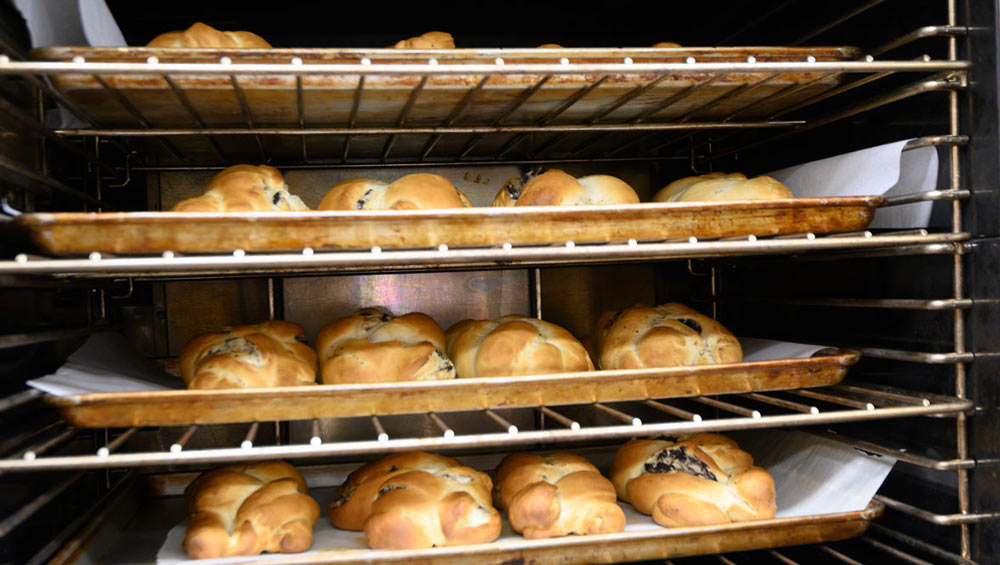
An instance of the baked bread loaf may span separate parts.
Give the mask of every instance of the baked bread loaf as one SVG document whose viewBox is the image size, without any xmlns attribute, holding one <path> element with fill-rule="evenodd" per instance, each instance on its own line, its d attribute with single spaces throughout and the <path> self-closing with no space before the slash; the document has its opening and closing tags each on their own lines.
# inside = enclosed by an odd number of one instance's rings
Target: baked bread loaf
<svg viewBox="0 0 1000 565">
<path fill-rule="evenodd" d="M 203 195 L 181 201 L 171 209 L 176 212 L 231 212 L 264 211 L 303 211 L 309 209 L 298 197 L 290 193 L 281 173 L 275 168 L 265 165 L 256 166 L 243 164 L 229 167 L 216 175 L 207 186 Z"/>
<path fill-rule="evenodd" d="M 309 549 L 313 540 L 313 528 L 319 517 L 319 506 L 307 493 L 307 486 L 300 473 L 292 466 L 283 462 L 261 462 L 228 465 L 202 474 L 186 488 L 185 493 L 190 519 L 187 527 L 183 545 L 188 555 L 195 559 L 257 555 L 265 551 L 275 553 L 299 553 Z"/>
<path fill-rule="evenodd" d="M 655 522 L 664 526 L 696 526 L 773 518 L 776 511 L 776 498 L 773 477 L 764 469 L 754 466 L 752 456 L 740 449 L 734 440 L 717 434 L 698 434 L 686 438 L 634 439 L 623 445 L 616 454 L 612 463 L 610 477 L 620 499 L 630 503 L 640 512 L 652 516 Z"/>
<path fill-rule="evenodd" d="M 371 308 L 366 308 L 328 324 L 321 329 L 316 340 L 316 348 L 319 357 L 321 381 L 326 384 L 390 382 L 452 379 L 456 376 L 454 366 L 445 354 L 445 336 L 441 328 L 426 314 L 412 313 L 396 317 Z"/>
<path fill-rule="evenodd" d="M 680 44 L 673 42 L 659 42 L 654 44 L 653 43 L 652 47 L 657 48 L 680 47 Z"/>
<path fill-rule="evenodd" d="M 570 332 L 552 323 L 520 315 L 509 315 L 493 320 L 462 320 L 446 330 L 447 354 L 455 365 L 458 377 L 463 378 L 533 375 L 594 370 L 594 366 L 585 348 Z"/>
<path fill-rule="evenodd" d="M 469 199 L 446 178 L 433 174 L 420 173 L 405 176 L 390 184 L 368 178 L 355 178 L 342 181 L 329 190 L 318 206 L 317 210 L 398 210 L 433 209 L 472 207 Z"/>
<path fill-rule="evenodd" d="M 508 180 L 494 198 L 492 205 L 496 207 L 518 206 L 617 205 L 639 203 L 639 198 L 632 187 L 618 178 L 607 175 L 593 175 L 577 178 L 557 169 L 551 169 L 538 175 Z"/>
<path fill-rule="evenodd" d="M 410 39 L 397 41 L 391 48 L 400 49 L 455 49 L 454 39 L 449 33 L 437 31 L 431 31 Z"/>
<path fill-rule="evenodd" d="M 304 330 L 300 325 L 286 321 L 267 321 L 259 324 L 236 326 L 216 332 L 203 333 L 191 339 L 184 347 L 179 356 L 181 374 L 190 389 L 248 388 L 311 385 L 316 384 L 316 354 L 305 342 Z"/>
<path fill-rule="evenodd" d="M 683 178 L 669 184 L 654 195 L 651 201 L 658 202 L 716 201 L 741 200 L 764 200 L 794 198 L 792 192 L 783 184 L 772 177 L 762 176 L 749 179 L 741 173 L 715 173 Z"/>
<path fill-rule="evenodd" d="M 741 362 L 743 354 L 739 341 L 723 326 L 715 320 L 679 303 L 670 303 L 655 307 L 639 305 L 616 312 L 604 312 L 594 333 L 598 367 L 608 370 L 621 369 L 632 369 Z"/>
<path fill-rule="evenodd" d="M 495 505 L 504 510 L 513 530 L 530 539 L 546 538 L 574 534 L 583 535 L 621 532 L 625 529 L 626 520 L 623 510 L 618 506 L 614 487 L 589 461 L 576 455 L 561 452 L 543 456 L 526 453 L 517 453 L 506 456 L 497 469 L 493 493 Z"/>
<path fill-rule="evenodd" d="M 461 465 L 457 460 L 423 452 L 393 454 L 355 470 L 339 488 L 339 497 L 329 504 L 330 521 L 337 528 L 364 531 L 368 545 L 373 548 L 406 549 L 494 542 L 501 533 L 501 516 L 489 501 L 492 482 L 488 475 Z"/>
<path fill-rule="evenodd" d="M 201 22 L 197 22 L 184 31 L 172 31 L 161 34 L 148 43 L 146 47 L 177 48 L 272 48 L 270 44 L 258 35 L 247 31 L 223 32 Z"/>
</svg>

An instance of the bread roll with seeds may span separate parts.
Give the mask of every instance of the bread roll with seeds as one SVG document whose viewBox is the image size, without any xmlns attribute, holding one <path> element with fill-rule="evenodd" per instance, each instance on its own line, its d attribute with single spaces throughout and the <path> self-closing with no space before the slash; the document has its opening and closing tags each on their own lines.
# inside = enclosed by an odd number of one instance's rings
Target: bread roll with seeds
<svg viewBox="0 0 1000 565">
<path fill-rule="evenodd" d="M 275 168 L 265 165 L 256 166 L 243 164 L 230 167 L 217 174 L 210 182 L 201 196 L 183 200 L 174 206 L 171 211 L 178 212 L 245 212 L 268 211 L 304 211 L 309 209 L 298 197 L 290 193 L 281 173 Z"/>
</svg>

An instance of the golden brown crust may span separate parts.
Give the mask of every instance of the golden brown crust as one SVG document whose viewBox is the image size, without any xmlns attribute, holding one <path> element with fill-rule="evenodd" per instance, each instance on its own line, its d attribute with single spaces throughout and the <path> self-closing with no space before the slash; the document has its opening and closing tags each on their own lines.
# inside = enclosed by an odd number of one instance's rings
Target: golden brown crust
<svg viewBox="0 0 1000 565">
<path fill-rule="evenodd" d="M 654 44 L 653 43 L 652 47 L 657 48 L 680 47 L 680 44 L 673 42 L 659 42 Z"/>
<path fill-rule="evenodd" d="M 520 315 L 509 315 L 493 320 L 464 320 L 450 327 L 446 333 L 448 356 L 455 365 L 458 376 L 462 378 L 533 375 L 594 370 L 594 366 L 585 348 L 570 332 L 554 324 Z"/>
<path fill-rule="evenodd" d="M 401 40 L 392 46 L 392 48 L 399 49 L 454 49 L 455 45 L 453 37 L 448 32 L 433 31 L 405 40 Z"/>
<path fill-rule="evenodd" d="M 723 201 L 734 200 L 764 200 L 792 198 L 795 197 L 786 186 L 772 177 L 761 176 L 750 179 L 741 173 L 722 173 L 716 172 L 676 180 L 657 192 L 652 198 L 653 202 Z"/>
<path fill-rule="evenodd" d="M 496 483 L 493 491 L 494 503 L 505 511 L 513 530 L 530 539 L 544 538 L 574 534 L 582 535 L 620 532 L 624 530 L 626 520 L 623 510 L 617 505 L 614 487 L 589 461 L 573 454 L 561 452 L 544 456 L 522 453 L 509 454 L 496 470 Z"/>
<path fill-rule="evenodd" d="M 324 384 L 363 383 L 450 379 L 455 377 L 454 366 L 445 354 L 445 336 L 439 325 L 425 314 L 415 312 L 397 318 L 373 308 L 366 308 L 324 326 L 317 335 L 316 348 L 319 355 L 321 379 Z"/>
<path fill-rule="evenodd" d="M 270 321 L 259 324 L 236 326 L 217 332 L 209 332 L 196 336 L 185 345 L 179 356 L 181 374 L 190 389 L 244 388 L 311 385 L 316 384 L 316 353 L 304 343 L 304 330 L 300 325 L 286 321 Z"/>
<path fill-rule="evenodd" d="M 563 46 L 559 44 L 553 43 L 546 43 L 541 45 L 537 46 L 538 49 L 542 49 L 557 48 L 561 49 Z"/>
<path fill-rule="evenodd" d="M 597 353 L 597 365 L 602 369 L 635 369 L 719 363 L 734 363 L 742 361 L 742 351 L 739 341 L 719 322 L 679 303 L 670 303 L 655 307 L 639 305 L 616 312 L 605 312 L 600 319 L 594 333 L 595 349 Z"/>
<path fill-rule="evenodd" d="M 242 164 L 229 167 L 216 175 L 209 183 L 203 195 L 181 201 L 171 209 L 176 212 L 241 212 L 264 211 L 303 211 L 309 209 L 299 198 L 289 192 L 280 171 L 267 165 L 257 166 Z"/>
<path fill-rule="evenodd" d="M 762 468 L 753 466 L 752 456 L 740 449 L 732 439 L 716 434 L 698 434 L 690 437 L 647 440 L 633 439 L 622 446 L 616 454 L 611 466 L 610 477 L 619 498 L 632 504 L 638 511 L 652 516 L 657 523 L 664 526 L 697 526 L 749 520 L 773 518 L 777 509 L 773 478 Z"/>
<path fill-rule="evenodd" d="M 317 209 L 322 210 L 394 210 L 437 209 L 471 207 L 471 203 L 465 194 L 444 177 L 434 174 L 419 173 L 404 176 L 390 184 L 368 178 L 356 178 L 345 180 L 332 187 L 324 197 Z"/>
<path fill-rule="evenodd" d="M 524 182 L 520 179 L 509 179 L 495 196 L 491 206 L 497 207 L 516 206 L 540 206 L 607 205 L 638 204 L 639 199 L 633 188 L 620 179 L 609 175 L 591 175 L 577 179 L 559 169 L 551 169 Z"/>
<path fill-rule="evenodd" d="M 184 547 L 189 556 L 196 559 L 259 554 L 264 551 L 275 553 L 300 553 L 310 548 L 313 537 L 313 528 L 319 517 L 319 506 L 307 493 L 306 483 L 295 468 L 283 461 L 229 465 L 204 473 L 188 486 L 185 492 L 190 520 L 185 534 Z"/>
<path fill-rule="evenodd" d="M 339 489 L 340 497 L 331 502 L 329 508 L 331 523 L 340 529 L 363 530 L 369 545 L 374 548 L 404 549 L 491 542 L 500 536 L 501 516 L 490 503 L 491 479 L 485 474 L 461 465 L 457 460 L 423 452 L 393 454 L 355 470 Z"/>
<path fill-rule="evenodd" d="M 202 22 L 197 22 L 186 30 L 167 32 L 158 36 L 148 43 L 146 47 L 171 48 L 268 48 L 272 47 L 267 41 L 254 33 L 245 31 L 227 32 L 220 31 Z"/>
</svg>

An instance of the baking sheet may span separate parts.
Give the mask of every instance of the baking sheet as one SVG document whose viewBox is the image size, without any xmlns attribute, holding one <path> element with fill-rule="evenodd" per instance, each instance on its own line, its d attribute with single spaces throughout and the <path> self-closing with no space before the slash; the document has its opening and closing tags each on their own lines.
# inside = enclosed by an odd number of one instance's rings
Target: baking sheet
<svg viewBox="0 0 1000 565">
<path fill-rule="evenodd" d="M 122 338 L 116 339 L 97 334 L 70 358 L 70 362 L 51 376 L 29 381 L 28 385 L 46 391 L 46 402 L 58 408 L 65 419 L 77 427 L 115 427 L 179 425 L 405 414 L 621 401 L 789 389 L 832 385 L 840 382 L 859 357 L 855 352 L 773 342 L 749 362 L 689 367 L 615 371 L 600 371 L 532 376 L 370 384 L 326 385 L 256 389 L 199 390 L 169 390 L 182 384 L 179 379 L 167 377 L 158 368 L 148 368 L 150 377 L 132 370 L 144 360 L 135 359 Z M 121 359 L 125 367 L 118 373 L 105 367 L 113 359 Z M 804 357 L 773 359 L 794 350 Z M 85 366 L 88 358 L 99 362 L 92 372 Z"/>
<path fill-rule="evenodd" d="M 630 239 L 649 241 L 694 237 L 708 239 L 749 235 L 766 236 L 811 232 L 817 234 L 860 230 L 867 226 L 884 199 L 875 196 L 843 198 L 814 198 L 696 203 L 651 203 L 617 206 L 474 208 L 439 210 L 345 212 L 314 211 L 300 212 L 188 213 L 166 212 L 85 213 L 26 213 L 14 219 L 14 224 L 28 231 L 33 241 L 44 253 L 63 255 L 86 254 L 92 252 L 128 254 L 159 254 L 165 251 L 190 253 L 231 252 L 238 249 L 261 252 L 344 249 L 367 249 L 377 245 L 384 249 L 436 247 L 442 244 L 454 247 L 496 246 L 506 243 L 517 245 L 624 242 Z"/>
<path fill-rule="evenodd" d="M 427 560 L 440 553 L 478 551 L 465 557 L 474 560 L 479 552 L 495 560 L 494 554 L 516 547 L 529 554 L 536 548 L 568 541 L 630 546 L 630 560 L 645 558 L 642 546 L 633 546 L 637 539 L 652 539 L 665 555 L 676 556 L 787 545 L 776 536 L 769 520 L 700 528 L 663 528 L 628 504 L 619 502 L 626 514 L 627 525 L 624 533 L 596 536 L 573 536 L 543 540 L 526 540 L 512 531 L 506 518 L 500 538 L 493 543 L 461 548 L 437 548 L 426 550 L 389 551 L 368 549 L 362 532 L 338 530 L 330 525 L 325 509 L 336 490 L 314 488 L 311 492 L 320 504 L 321 516 L 314 530 L 314 543 L 309 551 L 296 555 L 269 555 L 194 561 L 187 557 L 182 546 L 187 521 L 171 529 L 157 556 L 157 565 L 192 563 L 219 565 L 241 562 L 267 563 L 286 560 L 305 563 L 323 561 Z M 802 432 L 769 430 L 744 434 L 739 440 L 743 448 L 754 455 L 755 463 L 767 469 L 774 477 L 778 499 L 777 521 L 786 520 L 785 530 L 823 539 L 823 522 L 836 523 L 866 512 L 869 520 L 881 511 L 869 503 L 896 462 L 891 458 L 866 453 L 841 443 Z M 697 534 L 715 530 L 737 543 L 738 547 L 723 549 L 713 544 L 697 543 L 685 546 L 682 540 L 691 541 Z M 488 457 L 473 461 L 462 461 L 480 470 L 492 471 L 496 464 L 485 466 Z M 342 480 L 353 466 L 336 466 L 333 481 Z M 317 476 L 305 473 L 308 482 L 314 487 Z M 752 535 L 745 535 L 748 526 L 759 531 Z M 325 484 L 329 483 L 327 470 L 322 478 Z M 861 524 L 854 536 L 866 527 Z"/>
</svg>

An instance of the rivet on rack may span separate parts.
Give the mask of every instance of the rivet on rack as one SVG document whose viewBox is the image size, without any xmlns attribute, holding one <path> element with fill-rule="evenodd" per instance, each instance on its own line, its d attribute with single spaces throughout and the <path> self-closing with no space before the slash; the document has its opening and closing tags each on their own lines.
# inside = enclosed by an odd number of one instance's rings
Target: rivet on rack
<svg viewBox="0 0 1000 565">
<path fill-rule="evenodd" d="M 36 459 L 36 455 L 34 451 L 28 451 L 23 454 L 23 459 L 26 461 L 33 461 Z"/>
<path fill-rule="evenodd" d="M 23 264 L 28 262 L 28 257 L 25 253 L 20 253 L 15 256 L 15 261 L 16 263 Z"/>
<path fill-rule="evenodd" d="M 377 416 L 372 416 L 371 421 L 376 431 L 377 435 L 377 441 L 381 442 L 388 441 L 389 437 Z"/>
<path fill-rule="evenodd" d="M 6 64 L 10 62 L 10 60 L 9 56 L 5 55 L 0 55 L 0 64 Z"/>
<path fill-rule="evenodd" d="M 220 64 L 225 65 L 231 65 L 232 61 L 230 57 L 221 57 L 220 60 Z"/>
<path fill-rule="evenodd" d="M 169 250 L 166 250 L 161 254 L 163 259 L 171 259 L 175 257 L 175 253 Z"/>
<path fill-rule="evenodd" d="M 154 65 L 158 64 L 159 62 L 159 58 L 155 56 L 151 56 L 146 59 L 147 64 Z"/>
<path fill-rule="evenodd" d="M 254 440 L 259 427 L 259 422 L 254 422 L 250 427 L 246 435 L 244 440 L 240 444 L 241 449 L 247 450 L 252 449 Z"/>
<path fill-rule="evenodd" d="M 304 247 L 302 251 L 302 255 L 306 256 L 310 256 L 314 254 L 314 250 L 310 247 Z"/>
<path fill-rule="evenodd" d="M 238 257 L 244 257 L 246 253 L 245 250 L 241 249 L 237 249 L 233 251 L 233 256 Z"/>
<path fill-rule="evenodd" d="M 806 237 L 807 240 L 812 240 L 816 239 L 816 235 L 815 234 L 811 232 L 807 232 L 805 237 Z"/>
<path fill-rule="evenodd" d="M 499 57 L 498 57 L 494 59 L 494 64 L 500 66 L 500 65 L 504 65 L 504 61 L 503 58 Z"/>
<path fill-rule="evenodd" d="M 694 236 L 690 236 L 688 240 L 689 244 L 697 244 L 698 242 L 698 238 Z"/>
<path fill-rule="evenodd" d="M 686 63 L 689 64 L 695 64 L 696 62 L 696 61 L 695 57 L 692 57 L 690 56 L 686 58 Z"/>
<path fill-rule="evenodd" d="M 866 62 L 874 62 L 874 57 L 871 55 L 866 55 L 864 59 L 865 59 Z"/>
<path fill-rule="evenodd" d="M 633 64 L 633 59 L 630 57 L 626 57 L 623 59 L 623 63 L 627 65 L 629 65 Z"/>
<path fill-rule="evenodd" d="M 560 59 L 560 64 L 564 65 L 568 65 L 570 62 L 568 58 L 564 57 Z"/>
<path fill-rule="evenodd" d="M 383 251 L 382 250 L 380 246 L 372 246 L 370 250 L 372 254 L 379 254 Z"/>
<path fill-rule="evenodd" d="M 568 248 L 574 248 L 575 246 L 575 242 L 571 240 L 570 240 L 565 243 L 565 247 Z"/>
<path fill-rule="evenodd" d="M 371 65 L 371 61 L 369 58 L 365 57 L 361 59 L 360 64 L 363 65 Z"/>
<path fill-rule="evenodd" d="M 629 247 L 637 247 L 638 245 L 638 243 L 636 239 L 632 238 L 630 238 L 627 243 Z"/>
<path fill-rule="evenodd" d="M 89 260 L 94 261 L 100 261 L 102 257 L 100 253 L 96 251 L 92 252 L 88 255 Z"/>
<path fill-rule="evenodd" d="M 502 245 L 502 249 L 505 251 L 511 251 L 512 249 L 512 245 L 510 242 L 506 242 Z"/>
<path fill-rule="evenodd" d="M 438 246 L 438 251 L 443 253 L 448 251 L 449 249 L 447 245 L 443 243 Z"/>
<path fill-rule="evenodd" d="M 198 425 L 191 425 L 185 432 L 177 441 L 171 445 L 169 449 L 171 453 L 180 453 L 183 449 L 186 444 L 193 435 L 198 428 Z"/>
<path fill-rule="evenodd" d="M 73 57 L 72 62 L 77 64 L 81 64 L 85 62 L 85 58 L 82 56 L 77 55 Z"/>
<path fill-rule="evenodd" d="M 756 57 L 751 55 L 747 57 L 747 63 L 752 64 L 757 62 L 757 61 Z"/>
<path fill-rule="evenodd" d="M 751 234 L 747 238 L 749 242 L 755 242 L 757 241 L 757 237 L 755 235 Z"/>
<path fill-rule="evenodd" d="M 428 60 L 428 64 L 432 66 L 435 66 L 439 64 L 439 63 L 438 59 L 434 58 L 432 58 Z"/>
<path fill-rule="evenodd" d="M 291 64 L 294 65 L 301 65 L 303 64 L 303 60 L 299 57 L 293 57 L 291 60 Z"/>
<path fill-rule="evenodd" d="M 311 437 L 309 443 L 313 446 L 318 446 L 322 444 L 322 439 L 320 436 L 320 423 L 319 419 L 313 419 L 312 424 L 312 432 Z"/>
<path fill-rule="evenodd" d="M 809 63 L 815 63 L 816 61 L 816 60 L 815 56 L 809 55 L 808 57 L 807 55 L 806 62 Z"/>
<path fill-rule="evenodd" d="M 455 436 L 455 432 L 436 414 L 433 412 L 429 412 L 428 416 L 435 425 L 437 427 L 442 431 L 443 437 L 448 438 L 452 438 Z"/>
</svg>

